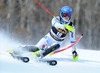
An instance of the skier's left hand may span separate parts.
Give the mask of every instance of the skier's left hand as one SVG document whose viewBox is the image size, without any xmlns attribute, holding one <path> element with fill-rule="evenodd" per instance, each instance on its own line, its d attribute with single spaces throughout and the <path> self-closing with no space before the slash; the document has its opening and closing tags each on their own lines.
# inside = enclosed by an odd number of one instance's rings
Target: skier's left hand
<svg viewBox="0 0 100 73">
<path fill-rule="evenodd" d="M 76 51 L 73 51 L 72 54 L 73 60 L 76 61 L 78 60 L 78 55 Z"/>
</svg>

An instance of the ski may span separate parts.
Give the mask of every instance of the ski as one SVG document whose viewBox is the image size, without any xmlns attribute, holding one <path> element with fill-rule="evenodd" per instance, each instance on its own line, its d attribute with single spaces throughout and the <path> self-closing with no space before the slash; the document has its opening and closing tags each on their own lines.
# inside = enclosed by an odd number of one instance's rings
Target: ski
<svg viewBox="0 0 100 73">
<path fill-rule="evenodd" d="M 29 57 L 21 56 L 17 54 L 17 55 L 13 53 L 9 52 L 9 53 L 13 58 L 23 62 L 26 63 L 28 63 L 30 61 Z M 57 65 L 57 61 L 55 60 L 47 60 L 42 58 L 38 58 L 38 62 L 41 62 L 46 63 L 52 66 L 53 66 Z"/>
</svg>

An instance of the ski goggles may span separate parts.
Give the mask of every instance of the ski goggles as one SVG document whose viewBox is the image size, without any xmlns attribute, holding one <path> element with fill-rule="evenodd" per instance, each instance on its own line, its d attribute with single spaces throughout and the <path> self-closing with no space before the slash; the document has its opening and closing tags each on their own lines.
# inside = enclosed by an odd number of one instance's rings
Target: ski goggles
<svg viewBox="0 0 100 73">
<path fill-rule="evenodd" d="M 69 17 L 70 19 L 71 15 L 70 14 L 62 13 L 61 12 L 61 16 L 64 17 Z"/>
</svg>

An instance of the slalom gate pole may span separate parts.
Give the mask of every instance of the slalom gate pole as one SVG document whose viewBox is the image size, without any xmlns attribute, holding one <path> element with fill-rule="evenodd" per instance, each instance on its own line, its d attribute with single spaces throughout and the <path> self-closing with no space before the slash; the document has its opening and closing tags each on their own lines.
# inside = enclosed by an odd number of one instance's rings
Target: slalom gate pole
<svg viewBox="0 0 100 73">
<path fill-rule="evenodd" d="M 69 46 L 64 48 L 60 50 L 58 50 L 54 52 L 51 53 L 51 55 L 64 51 L 74 46 L 75 45 L 82 39 L 83 35 L 83 33 L 74 43 Z"/>
<path fill-rule="evenodd" d="M 42 5 L 43 4 L 38 1 L 39 0 L 34 0 L 41 8 L 42 6 L 42 10 L 43 8 L 47 13 L 53 17 L 54 17 L 54 15 L 50 10 L 49 11 L 47 7 L 46 9 L 46 7 Z"/>
</svg>

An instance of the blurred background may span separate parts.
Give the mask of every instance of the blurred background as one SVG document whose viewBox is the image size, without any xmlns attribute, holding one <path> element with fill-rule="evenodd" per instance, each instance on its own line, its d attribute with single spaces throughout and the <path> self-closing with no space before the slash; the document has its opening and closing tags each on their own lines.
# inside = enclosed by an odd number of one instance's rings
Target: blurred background
<svg viewBox="0 0 100 73">
<path fill-rule="evenodd" d="M 3 32 L 12 39 L 12 38 L 16 39 L 24 44 L 35 44 L 46 34 L 50 31 L 51 25 L 52 16 L 49 14 L 44 10 L 33 0 L 0 0 L 0 32 Z M 84 34 L 84 36 L 80 42 L 80 45 L 84 48 L 89 49 L 100 50 L 100 16 L 100 0 L 38 0 L 46 7 L 56 16 L 58 16 L 61 8 L 62 7 L 66 5 L 67 5 L 71 6 L 73 10 L 73 14 L 72 19 L 74 23 L 76 30 L 76 38 L 79 37 L 80 34 Z"/>
</svg>

